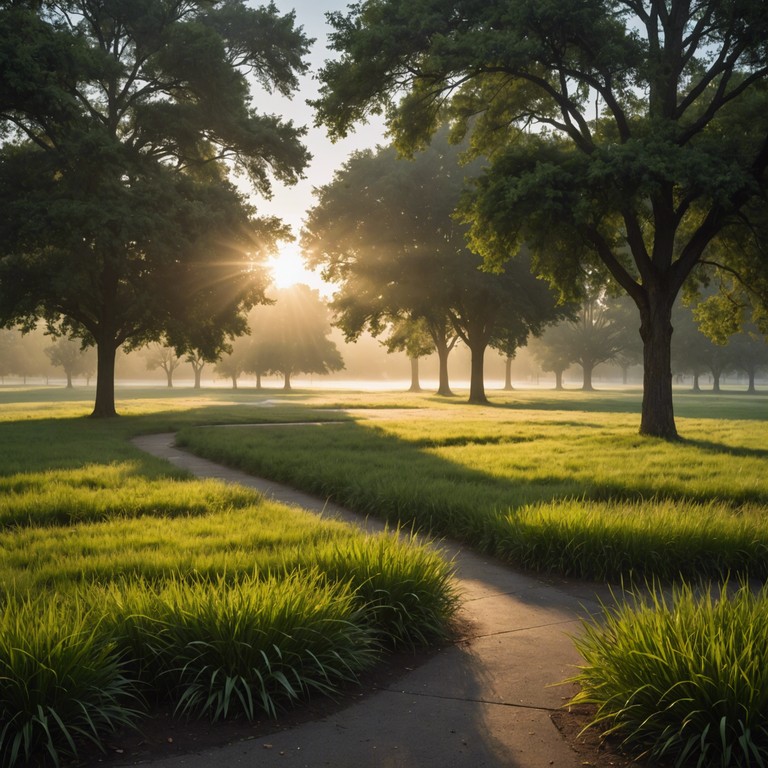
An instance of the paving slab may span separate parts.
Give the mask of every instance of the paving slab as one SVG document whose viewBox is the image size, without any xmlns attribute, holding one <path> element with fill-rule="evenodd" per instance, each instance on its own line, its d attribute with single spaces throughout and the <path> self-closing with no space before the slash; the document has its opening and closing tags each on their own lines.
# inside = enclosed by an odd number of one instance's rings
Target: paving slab
<svg viewBox="0 0 768 768">
<path fill-rule="evenodd" d="M 241 766 L 277 766 L 353 768 L 576 768 L 583 764 L 553 724 L 550 715 L 568 701 L 575 688 L 562 682 L 575 673 L 579 660 L 572 637 L 579 632 L 582 618 L 594 612 L 610 595 L 604 587 L 543 579 L 516 571 L 445 540 L 438 544 L 456 565 L 456 585 L 463 598 L 460 616 L 464 628 L 462 638 L 386 688 L 321 720 L 300 725 L 263 738 L 242 741 L 214 750 L 154 761 L 153 768 L 235 768 Z M 198 476 L 216 478 L 254 488 L 275 500 L 358 525 L 371 532 L 384 529 L 381 523 L 274 482 L 257 478 L 194 456 L 174 446 L 172 434 L 142 436 L 133 441 L 136 446 Z"/>
</svg>

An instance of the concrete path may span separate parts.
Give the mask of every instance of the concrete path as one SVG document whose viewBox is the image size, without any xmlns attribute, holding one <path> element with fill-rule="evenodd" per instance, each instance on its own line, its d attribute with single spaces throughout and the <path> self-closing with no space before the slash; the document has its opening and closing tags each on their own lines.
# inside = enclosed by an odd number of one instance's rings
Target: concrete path
<svg viewBox="0 0 768 768">
<path fill-rule="evenodd" d="M 579 618 L 598 609 L 597 587 L 580 584 L 570 585 L 521 574 L 459 547 L 443 545 L 456 562 L 458 586 L 463 598 L 461 617 L 469 628 L 465 637 L 387 688 L 324 719 L 291 728 L 262 739 L 240 742 L 212 751 L 156 761 L 153 768 L 233 768 L 237 766 L 333 768 L 575 768 L 583 763 L 564 741 L 549 715 L 568 701 L 575 689 L 558 684 L 573 674 L 580 660 L 570 637 L 581 629 Z M 382 529 L 378 521 L 364 520 L 343 509 L 281 485 L 232 470 L 194 456 L 174 447 L 172 434 L 138 437 L 133 444 L 198 476 L 214 478 L 255 488 L 276 500 L 347 520 L 370 530 Z M 606 590 L 600 589 L 600 597 L 607 599 Z"/>
</svg>

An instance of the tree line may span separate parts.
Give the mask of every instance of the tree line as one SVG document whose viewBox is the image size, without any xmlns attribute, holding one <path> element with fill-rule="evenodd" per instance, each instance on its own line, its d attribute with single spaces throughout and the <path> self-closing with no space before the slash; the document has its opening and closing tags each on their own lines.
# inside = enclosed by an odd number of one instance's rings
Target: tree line
<svg viewBox="0 0 768 768">
<path fill-rule="evenodd" d="M 410 322 L 426 333 L 443 359 L 459 339 L 472 350 L 471 401 L 483 403 L 482 358 L 489 345 L 513 357 L 517 348 L 567 316 L 575 318 L 596 279 L 627 295 L 637 317 L 644 361 L 640 434 L 676 439 L 672 390 L 673 312 L 678 300 L 715 281 L 722 285 L 715 315 L 742 324 L 747 303 L 756 311 L 747 319 L 764 332 L 768 287 L 766 176 L 768 160 L 768 18 L 763 0 L 511 0 L 469 4 L 461 0 L 368 0 L 328 15 L 335 58 L 321 68 L 315 120 L 339 138 L 373 114 L 384 114 L 394 145 L 353 156 L 320 193 L 301 236 L 308 257 L 339 289 L 332 307 L 347 336 Z M 269 195 L 273 183 L 295 183 L 308 164 L 303 128 L 253 108 L 259 88 L 294 94 L 310 44 L 292 12 L 281 16 L 273 5 L 253 9 L 239 0 L 16 0 L 0 5 L 0 319 L 5 327 L 31 328 L 41 319 L 51 331 L 97 348 L 96 416 L 113 416 L 115 352 L 156 342 L 210 363 L 246 330 L 248 312 L 267 301 L 264 260 L 290 232 L 280 220 L 261 215 L 232 181 L 239 172 L 260 195 Z M 394 154 L 420 166 L 421 186 Z M 400 326 L 391 344 L 412 345 Z"/>
</svg>

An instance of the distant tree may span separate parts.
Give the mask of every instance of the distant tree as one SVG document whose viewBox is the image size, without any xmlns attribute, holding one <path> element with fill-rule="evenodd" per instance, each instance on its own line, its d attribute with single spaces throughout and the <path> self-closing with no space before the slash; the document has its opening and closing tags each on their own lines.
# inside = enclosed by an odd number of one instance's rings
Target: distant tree
<svg viewBox="0 0 768 768">
<path fill-rule="evenodd" d="M 243 336 L 236 339 L 232 342 L 216 363 L 213 370 L 219 375 L 231 380 L 233 389 L 238 389 L 238 380 L 243 373 L 248 369 L 248 364 L 249 354 L 252 342 L 250 336 Z"/>
<path fill-rule="evenodd" d="M 355 154 L 336 174 L 332 183 L 316 191 L 318 201 L 307 217 L 302 242 L 311 265 L 321 267 L 324 278 L 341 286 L 331 305 L 341 326 L 350 337 L 367 329 L 378 335 L 392 316 L 424 321 L 431 332 L 449 326 L 471 351 L 470 402 L 485 403 L 483 364 L 485 351 L 496 335 L 517 339 L 519 344 L 562 315 L 547 285 L 531 276 L 529 263 L 523 258 L 510 262 L 500 274 L 480 271 L 481 259 L 466 248 L 466 229 L 453 218 L 468 176 L 479 173 L 479 165 L 460 167 L 458 148 L 448 143 L 445 131 L 435 136 L 431 144 L 410 161 L 399 159 L 393 147 Z M 446 343 L 434 333 L 433 338 L 441 364 L 447 366 Z"/>
<path fill-rule="evenodd" d="M 301 283 L 275 292 L 275 304 L 260 309 L 259 320 L 253 329 L 254 343 L 250 351 L 251 362 L 255 353 L 258 361 L 257 368 L 265 373 L 280 374 L 284 380 L 284 389 L 291 390 L 291 377 L 300 373 L 312 374 L 325 374 L 343 369 L 344 365 L 340 352 L 333 341 L 328 338 L 331 329 L 329 310 L 316 291 Z"/>
<path fill-rule="evenodd" d="M 250 107 L 249 82 L 289 95 L 296 88 L 310 41 L 294 25 L 294 14 L 279 16 L 274 4 L 254 9 L 234 0 L 55 0 L 48 2 L 5 2 L 0 9 L 0 207 L 0 323 L 30 326 L 42 319 L 54 330 L 98 347 L 98 374 L 93 416 L 115 416 L 114 369 L 116 351 L 161 341 L 180 351 L 199 348 L 210 354 L 219 353 L 225 340 L 244 332 L 244 312 L 263 299 L 266 283 L 261 272 L 253 268 L 287 231 L 275 218 L 259 218 L 229 178 L 231 168 L 246 174 L 259 193 L 269 194 L 273 177 L 290 184 L 300 176 L 309 158 L 300 141 L 303 131 L 271 115 L 260 115 Z"/>
<path fill-rule="evenodd" d="M 731 226 L 741 231 L 754 210 L 765 210 L 768 157 L 768 17 L 764 0 L 590 0 L 549 0 L 462 2 L 458 0 L 367 0 L 330 15 L 332 49 L 338 54 L 322 69 L 318 116 L 336 138 L 372 114 L 384 114 L 394 137 L 407 151 L 422 145 L 446 119 L 453 119 L 458 132 L 471 132 L 473 146 L 492 160 L 465 215 L 472 221 L 474 244 L 493 263 L 514 257 L 522 240 L 535 248 L 537 272 L 556 280 L 564 291 L 577 284 L 584 265 L 603 264 L 637 306 L 644 349 L 644 389 L 640 433 L 667 439 L 676 439 L 670 360 L 673 305 L 684 284 L 707 256 L 707 249 Z"/>
<path fill-rule="evenodd" d="M 571 343 L 572 339 L 570 329 L 563 323 L 547 328 L 542 335 L 529 345 L 531 353 L 543 371 L 555 373 L 555 389 L 559 391 L 563 389 L 563 377 L 564 373 L 574 361 L 573 349 Z"/>
<path fill-rule="evenodd" d="M 390 329 L 389 335 L 383 342 L 389 353 L 398 351 L 405 352 L 410 362 L 411 374 L 410 392 L 422 392 L 419 376 L 419 359 L 435 352 L 435 344 L 424 320 L 405 319 L 395 319 Z"/>
<path fill-rule="evenodd" d="M 719 392 L 722 375 L 733 366 L 726 339 L 721 343 L 712 341 L 700 328 L 691 305 L 681 302 L 676 307 L 672 318 L 675 328 L 672 362 L 674 370 L 690 373 L 693 377 L 693 391 L 701 391 L 700 378 L 702 374 L 709 373 L 713 378 L 713 392 Z"/>
<path fill-rule="evenodd" d="M 183 358 L 176 354 L 175 350 L 169 347 L 159 344 L 153 344 L 148 346 L 144 352 L 147 370 L 153 371 L 159 369 L 163 370 L 166 376 L 168 389 L 173 387 L 173 375 L 177 368 L 182 364 Z"/>
<path fill-rule="evenodd" d="M 760 333 L 756 326 L 752 325 L 745 328 L 729 340 L 729 347 L 731 362 L 734 369 L 743 372 L 747 377 L 747 392 L 756 394 L 756 378 L 762 372 L 768 370 L 768 340 L 764 334 Z"/>
<path fill-rule="evenodd" d="M 193 370 L 194 376 L 194 383 L 193 388 L 197 390 L 201 389 L 201 380 L 202 372 L 206 364 L 210 362 L 216 362 L 208 359 L 206 355 L 197 350 L 193 350 L 186 353 L 184 357 L 184 361 L 190 364 Z"/>
<path fill-rule="evenodd" d="M 86 376 L 88 380 L 94 374 L 96 366 L 95 356 L 92 349 L 83 349 L 82 344 L 67 338 L 60 338 L 51 345 L 45 348 L 45 352 L 53 366 L 63 368 L 67 381 L 66 388 L 73 388 L 73 377 L 80 375 Z"/>
</svg>

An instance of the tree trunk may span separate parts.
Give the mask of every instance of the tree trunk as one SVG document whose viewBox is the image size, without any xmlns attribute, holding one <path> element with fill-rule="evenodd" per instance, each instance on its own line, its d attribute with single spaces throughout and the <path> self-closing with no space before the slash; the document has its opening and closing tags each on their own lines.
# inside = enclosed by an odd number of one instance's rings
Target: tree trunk
<svg viewBox="0 0 768 768">
<path fill-rule="evenodd" d="M 556 383 L 555 390 L 560 391 L 564 389 L 563 383 L 563 379 L 564 369 L 557 369 L 554 371 L 556 379 Z"/>
<path fill-rule="evenodd" d="M 754 368 L 747 371 L 748 377 L 748 384 L 747 393 L 753 394 L 756 393 L 756 386 L 755 382 L 756 376 L 755 370 Z"/>
<path fill-rule="evenodd" d="M 589 361 L 582 362 L 583 380 L 582 391 L 594 391 L 592 380 L 593 378 L 594 365 Z"/>
<path fill-rule="evenodd" d="M 484 356 L 486 345 L 483 343 L 471 347 L 471 362 L 470 385 L 469 403 L 476 404 L 487 404 L 488 402 L 484 388 Z"/>
<path fill-rule="evenodd" d="M 238 379 L 237 375 L 235 375 L 233 374 L 231 378 L 232 378 L 233 385 L 233 389 L 237 389 L 238 387 L 238 383 L 237 379 Z"/>
<path fill-rule="evenodd" d="M 410 357 L 411 381 L 409 391 L 412 392 L 420 392 L 422 391 L 419 378 L 419 361 L 417 357 Z"/>
<path fill-rule="evenodd" d="M 701 389 L 699 379 L 699 373 L 694 371 L 693 378 L 693 382 L 692 391 L 697 392 L 701 392 Z"/>
<path fill-rule="evenodd" d="M 96 418 L 107 418 L 116 417 L 114 375 L 116 348 L 114 342 L 104 341 L 97 344 L 97 374 L 95 402 L 91 417 Z"/>
<path fill-rule="evenodd" d="M 283 388 L 285 391 L 289 391 L 292 389 L 291 384 L 290 372 L 285 372 L 284 375 L 284 384 Z"/>
<path fill-rule="evenodd" d="M 629 365 L 623 365 L 621 366 L 622 374 L 622 384 L 627 386 L 628 382 L 628 375 Z"/>
<path fill-rule="evenodd" d="M 450 351 L 447 344 L 440 344 L 436 343 L 435 346 L 439 362 L 439 381 L 437 394 L 443 396 L 454 396 L 450 387 L 448 371 L 448 357 Z"/>
<path fill-rule="evenodd" d="M 201 389 L 201 377 L 203 366 L 198 367 L 194 367 L 194 389 L 198 390 Z"/>
<path fill-rule="evenodd" d="M 505 361 L 505 381 L 504 390 L 509 391 L 514 389 L 512 382 L 511 375 L 512 357 L 507 357 Z"/>
<path fill-rule="evenodd" d="M 166 370 L 167 382 L 167 387 L 169 388 L 173 388 L 173 383 L 172 379 L 173 373 L 171 369 Z"/>
<path fill-rule="evenodd" d="M 262 376 L 260 372 L 256 372 L 256 389 L 261 391 L 262 387 Z"/>
<path fill-rule="evenodd" d="M 718 369 L 712 370 L 713 380 L 713 386 L 712 391 L 715 393 L 720 393 L 721 391 L 720 382 L 722 371 Z"/>
<path fill-rule="evenodd" d="M 668 296 L 659 290 L 653 291 L 649 290 L 646 295 L 647 303 L 640 305 L 641 323 L 640 333 L 643 340 L 644 380 L 640 434 L 670 440 L 678 439 L 674 416 L 671 365 L 671 342 L 673 329 L 671 321 L 671 314 L 675 296 Z"/>
<path fill-rule="evenodd" d="M 67 370 L 65 371 L 67 380 L 66 388 L 68 389 L 72 389 L 73 388 L 73 384 L 71 371 Z"/>
</svg>

